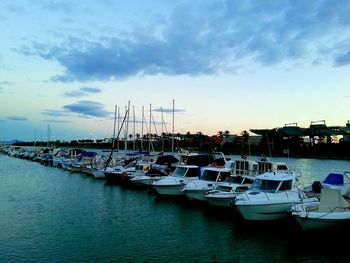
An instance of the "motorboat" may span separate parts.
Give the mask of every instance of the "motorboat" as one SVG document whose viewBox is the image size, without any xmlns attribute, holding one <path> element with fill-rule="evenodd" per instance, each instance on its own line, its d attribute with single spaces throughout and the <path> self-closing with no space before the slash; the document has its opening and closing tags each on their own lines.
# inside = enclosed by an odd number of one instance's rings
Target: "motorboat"
<svg viewBox="0 0 350 263">
<path fill-rule="evenodd" d="M 153 182 L 152 186 L 159 195 L 184 195 L 182 188 L 189 182 L 193 180 L 199 179 L 201 172 L 201 167 L 194 165 L 178 165 L 172 175 L 166 177 L 160 180 Z"/>
<path fill-rule="evenodd" d="M 238 194 L 240 194 L 248 190 L 257 175 L 262 174 L 266 172 L 281 171 L 288 171 L 288 166 L 283 162 L 271 162 L 268 158 L 264 157 L 257 161 L 250 160 L 243 156 L 234 162 L 233 176 L 229 177 L 223 182 L 217 184 L 214 190 L 205 193 L 204 197 L 211 205 L 225 207 L 231 207 L 235 200 Z"/>
<path fill-rule="evenodd" d="M 246 176 L 228 176 L 224 181 L 219 183 L 215 186 L 214 190 L 209 191 L 204 194 L 204 198 L 207 200 L 210 205 L 224 207 L 232 207 L 232 203 L 234 202 L 238 194 L 240 194 L 248 190 L 254 180 L 254 177 Z"/>
<path fill-rule="evenodd" d="M 192 180 L 185 185 L 182 190 L 187 197 L 191 200 L 206 201 L 204 194 L 209 191 L 214 189 L 214 188 L 218 183 L 223 182 L 226 178 L 230 176 L 230 169 L 226 168 L 207 167 L 209 168 L 204 168 L 203 174 L 200 178 L 196 180 Z"/>
<path fill-rule="evenodd" d="M 147 187 L 147 188 L 152 186 L 153 182 L 160 180 L 167 176 L 175 170 L 176 166 L 179 162 L 179 160 L 172 155 L 159 155 L 156 161 L 154 162 L 150 162 L 150 166 L 146 169 L 144 173 L 139 173 L 134 177 L 130 179 L 130 182 L 135 184 L 135 185 L 143 187 Z"/>
<path fill-rule="evenodd" d="M 149 171 L 151 164 L 150 162 L 146 162 L 140 161 L 141 162 L 137 162 L 134 166 L 125 168 L 122 172 L 120 176 L 120 182 L 121 186 L 129 186 L 133 185 L 132 179 L 138 177 L 142 176 L 148 171 Z"/>
<path fill-rule="evenodd" d="M 286 172 L 268 172 L 257 176 L 249 190 L 237 196 L 234 205 L 243 218 L 247 220 L 276 220 L 286 218 L 288 217 L 291 207 L 296 204 L 305 202 L 306 203 L 318 202 L 318 198 L 308 198 L 297 186 L 297 175 L 291 171 Z"/>
<path fill-rule="evenodd" d="M 327 177 L 321 182 L 319 181 L 315 181 L 309 186 L 305 188 L 305 193 L 306 191 L 307 195 L 313 196 L 315 194 L 319 194 L 323 188 L 332 189 L 336 189 L 340 190 L 341 194 L 346 197 L 350 198 L 350 171 L 346 171 L 342 173 L 338 172 L 335 172 L 329 173 Z"/>
<path fill-rule="evenodd" d="M 259 160 L 256 161 L 252 160 L 246 158 L 246 156 L 242 156 L 239 160 L 235 160 L 234 165 L 233 175 L 239 175 L 254 176 L 265 173 L 266 172 L 287 171 L 289 170 L 287 164 L 283 162 L 274 162 L 265 157 L 263 157 Z"/>
<path fill-rule="evenodd" d="M 322 188 L 319 203 L 303 203 L 294 205 L 291 210 L 292 215 L 296 220 L 302 228 L 304 230 L 322 230 L 340 228 L 345 226 L 350 227 L 350 206 L 349 202 L 345 200 L 342 194 L 340 189 Z"/>
<path fill-rule="evenodd" d="M 151 167 L 144 175 L 136 176 L 135 177 L 130 179 L 131 182 L 138 186 L 150 188 L 155 181 L 158 181 L 168 176 L 170 174 L 163 172 L 165 171 L 161 170 L 155 169 Z"/>
</svg>

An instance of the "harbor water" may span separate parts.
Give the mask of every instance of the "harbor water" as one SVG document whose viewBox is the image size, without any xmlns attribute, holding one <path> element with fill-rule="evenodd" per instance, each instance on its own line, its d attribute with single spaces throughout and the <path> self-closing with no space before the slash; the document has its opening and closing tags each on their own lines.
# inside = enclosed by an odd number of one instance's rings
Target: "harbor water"
<svg viewBox="0 0 350 263">
<path fill-rule="evenodd" d="M 80 173 L 70 173 L 64 170 L 45 166 L 32 162 L 0 155 L 0 262 L 349 262 L 350 258 L 348 241 L 349 230 L 339 233 L 304 233 L 292 219 L 279 222 L 244 222 L 233 209 L 218 209 L 205 205 L 191 202 L 185 199 L 162 198 L 143 190 L 124 189 L 106 184 L 105 180 L 98 180 Z M 305 159 L 291 159 L 277 158 L 273 161 L 286 161 L 290 167 L 295 168 L 303 174 L 300 180 L 303 185 L 322 179 L 330 172 L 350 170 L 350 161 Z"/>
</svg>

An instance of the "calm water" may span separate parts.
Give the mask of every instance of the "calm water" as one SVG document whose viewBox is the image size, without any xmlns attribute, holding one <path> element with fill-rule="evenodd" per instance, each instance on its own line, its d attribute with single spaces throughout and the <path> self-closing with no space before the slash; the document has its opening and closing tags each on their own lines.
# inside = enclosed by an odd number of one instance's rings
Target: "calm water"
<svg viewBox="0 0 350 263">
<path fill-rule="evenodd" d="M 300 231 L 297 225 L 292 221 L 277 223 L 255 223 L 242 221 L 232 210 L 224 211 L 191 203 L 185 200 L 176 200 L 168 198 L 158 198 L 143 191 L 122 189 L 81 174 L 71 174 L 62 170 L 43 166 L 39 164 L 0 155 L 0 262 L 173 262 L 350 262 L 349 246 L 338 239 L 338 234 L 306 234 Z M 350 161 L 342 161 L 302 159 L 290 159 L 287 164 L 302 171 L 303 175 L 302 182 L 306 184 L 327 175 L 331 171 L 341 171 L 350 170 Z M 346 239 L 350 233 L 341 233 Z"/>
</svg>

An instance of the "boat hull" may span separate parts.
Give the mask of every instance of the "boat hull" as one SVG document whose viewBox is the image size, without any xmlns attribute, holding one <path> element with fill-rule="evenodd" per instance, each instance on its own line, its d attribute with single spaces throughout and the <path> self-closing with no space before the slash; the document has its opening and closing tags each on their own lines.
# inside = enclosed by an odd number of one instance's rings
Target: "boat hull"
<svg viewBox="0 0 350 263">
<path fill-rule="evenodd" d="M 183 196 L 185 195 L 183 191 L 182 192 L 183 185 L 181 184 L 177 184 L 175 185 L 153 185 L 153 187 L 158 194 L 161 195 L 166 195 L 179 196 Z"/>
<path fill-rule="evenodd" d="M 152 187 L 153 183 L 160 180 L 164 178 L 164 176 L 156 176 L 152 177 L 148 176 L 139 176 L 132 179 L 131 180 L 134 184 L 143 187 Z"/>
<path fill-rule="evenodd" d="M 70 165 L 68 169 L 70 172 L 81 172 L 81 167 L 79 166 Z"/>
<path fill-rule="evenodd" d="M 120 184 L 121 180 L 121 173 L 106 172 L 105 170 L 104 174 L 106 179 L 109 184 Z"/>
<path fill-rule="evenodd" d="M 95 179 L 106 179 L 104 172 L 104 170 L 97 169 L 93 169 L 92 172 L 93 175 Z"/>
<path fill-rule="evenodd" d="M 228 193 L 224 193 L 226 194 L 211 194 L 205 195 L 205 199 L 207 200 L 209 204 L 213 206 L 226 207 L 232 207 L 232 205 L 234 202 L 236 198 L 236 194 Z"/>
<path fill-rule="evenodd" d="M 293 204 L 294 203 L 276 203 L 272 204 L 236 204 L 235 206 L 238 211 L 244 219 L 249 220 L 263 221 L 270 220 L 279 220 L 287 218 L 289 216 L 289 212 Z"/>
<path fill-rule="evenodd" d="M 211 189 L 192 190 L 189 190 L 187 189 L 183 191 L 189 200 L 193 200 L 202 201 L 206 202 L 207 200 L 204 196 L 205 193 L 211 190 Z"/>
<path fill-rule="evenodd" d="M 301 213 L 294 213 L 293 211 L 293 216 L 302 228 L 302 229 L 306 231 L 315 230 L 328 230 L 346 227 L 349 228 L 350 226 L 350 212 L 346 212 L 324 213 L 317 212 Z"/>
</svg>

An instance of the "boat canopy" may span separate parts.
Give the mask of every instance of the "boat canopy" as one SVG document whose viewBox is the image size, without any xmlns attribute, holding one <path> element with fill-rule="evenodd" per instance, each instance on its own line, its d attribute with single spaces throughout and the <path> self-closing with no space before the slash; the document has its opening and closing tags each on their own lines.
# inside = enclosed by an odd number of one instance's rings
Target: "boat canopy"
<svg viewBox="0 0 350 263">
<path fill-rule="evenodd" d="M 344 183 L 344 179 L 343 174 L 339 173 L 330 173 L 323 182 L 323 183 L 333 185 L 343 185 Z"/>
<path fill-rule="evenodd" d="M 186 164 L 189 165 L 196 165 L 200 167 L 207 166 L 208 166 L 215 161 L 212 155 L 204 154 L 198 154 L 196 155 L 191 155 L 187 156 L 186 160 Z"/>
<path fill-rule="evenodd" d="M 161 155 L 163 156 L 158 156 L 157 161 L 156 159 L 156 164 L 161 165 L 166 165 L 179 162 L 179 160 L 172 155 Z"/>
<path fill-rule="evenodd" d="M 79 159 L 86 157 L 90 157 L 92 158 L 96 156 L 97 154 L 96 152 L 82 151 L 79 156 Z"/>
</svg>

